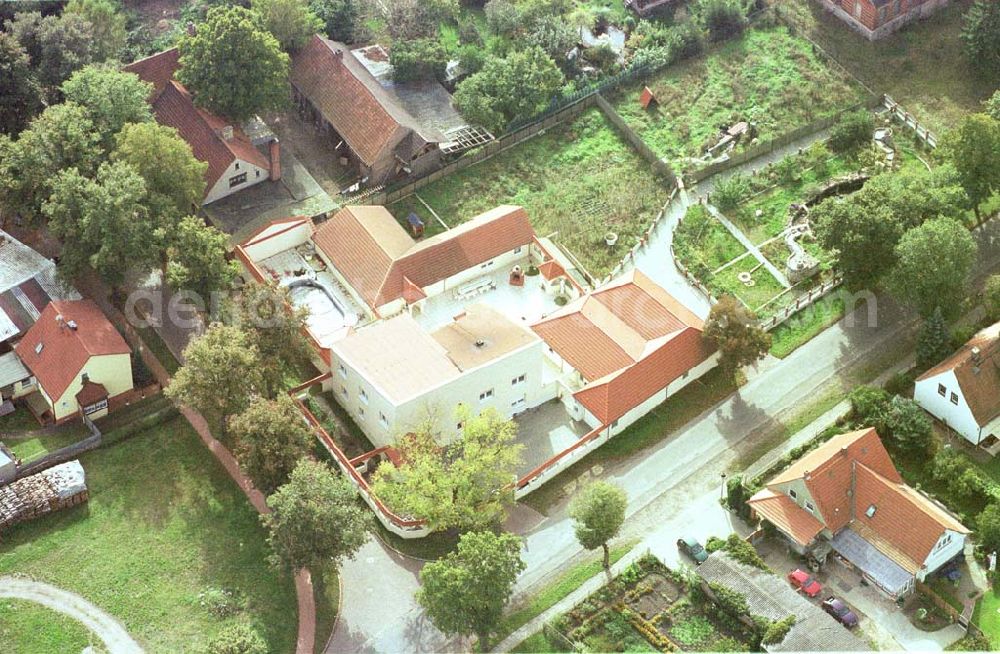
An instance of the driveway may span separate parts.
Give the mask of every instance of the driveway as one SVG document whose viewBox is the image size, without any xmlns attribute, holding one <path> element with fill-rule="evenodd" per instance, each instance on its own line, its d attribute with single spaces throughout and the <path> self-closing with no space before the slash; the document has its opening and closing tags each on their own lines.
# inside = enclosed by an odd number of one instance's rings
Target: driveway
<svg viewBox="0 0 1000 654">
<path fill-rule="evenodd" d="M 111 654 L 140 654 L 144 651 L 116 619 L 80 596 L 45 583 L 19 577 L 0 577 L 0 598 L 10 598 L 34 602 L 75 619 L 100 638 Z"/>
</svg>

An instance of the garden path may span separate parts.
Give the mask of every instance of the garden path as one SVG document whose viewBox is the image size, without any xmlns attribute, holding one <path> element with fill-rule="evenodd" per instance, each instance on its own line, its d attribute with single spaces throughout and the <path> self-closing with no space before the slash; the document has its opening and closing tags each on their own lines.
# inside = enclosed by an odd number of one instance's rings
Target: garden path
<svg viewBox="0 0 1000 654">
<path fill-rule="evenodd" d="M 128 633 L 119 621 L 82 597 L 46 583 L 20 577 L 5 576 L 0 578 L 0 597 L 18 599 L 36 603 L 68 616 L 79 622 L 101 639 L 111 654 L 140 654 L 144 651 Z"/>
<path fill-rule="evenodd" d="M 715 217 L 758 261 L 775 279 L 787 289 L 792 287 L 786 276 L 780 271 L 764 256 L 756 245 L 737 227 L 716 208 L 712 205 L 706 202 L 705 205 L 711 215 Z"/>
</svg>

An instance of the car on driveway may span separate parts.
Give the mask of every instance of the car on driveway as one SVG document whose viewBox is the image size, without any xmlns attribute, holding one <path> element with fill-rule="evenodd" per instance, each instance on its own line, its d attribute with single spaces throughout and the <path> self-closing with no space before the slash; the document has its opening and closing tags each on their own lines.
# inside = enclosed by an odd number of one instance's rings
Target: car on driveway
<svg viewBox="0 0 1000 654">
<path fill-rule="evenodd" d="M 677 541 L 678 548 L 694 560 L 699 565 L 705 561 L 708 557 L 708 553 L 705 549 L 696 539 L 689 537 L 683 537 Z"/>
<path fill-rule="evenodd" d="M 831 595 L 823 601 L 821 605 L 822 608 L 844 626 L 850 628 L 857 626 L 858 622 L 858 617 L 850 608 L 847 604 Z"/>
<path fill-rule="evenodd" d="M 788 579 L 794 587 L 812 598 L 817 596 L 822 590 L 822 585 L 806 572 L 800 569 L 796 569 L 787 575 Z"/>
</svg>

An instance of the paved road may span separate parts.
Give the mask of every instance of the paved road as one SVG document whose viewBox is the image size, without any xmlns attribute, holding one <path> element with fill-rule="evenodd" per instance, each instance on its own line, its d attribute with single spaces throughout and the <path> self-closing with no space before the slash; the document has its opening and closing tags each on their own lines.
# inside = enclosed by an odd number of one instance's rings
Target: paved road
<svg viewBox="0 0 1000 654">
<path fill-rule="evenodd" d="M 116 619 L 80 596 L 45 583 L 19 577 L 0 577 L 0 598 L 10 598 L 35 602 L 77 620 L 100 638 L 111 654 L 140 654 L 144 651 Z"/>
</svg>

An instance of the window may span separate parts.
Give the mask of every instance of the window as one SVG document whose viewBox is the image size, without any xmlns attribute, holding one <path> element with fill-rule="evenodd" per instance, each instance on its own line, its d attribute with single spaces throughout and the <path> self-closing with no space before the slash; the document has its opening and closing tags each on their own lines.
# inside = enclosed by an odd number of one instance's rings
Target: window
<svg viewBox="0 0 1000 654">
<path fill-rule="evenodd" d="M 388 426 L 388 420 L 384 413 L 380 412 L 379 415 L 379 421 L 382 426 L 387 428 Z"/>
<path fill-rule="evenodd" d="M 522 383 L 524 383 L 525 379 L 525 374 L 522 374 L 512 379 L 511 386 L 516 385 Z"/>
<path fill-rule="evenodd" d="M 338 364 L 338 371 L 342 378 L 347 378 L 347 371 L 346 367 L 342 364 Z"/>
<path fill-rule="evenodd" d="M 491 267 L 494 263 L 495 262 L 492 260 L 485 263 L 481 264 L 481 269 L 485 269 Z"/>
<path fill-rule="evenodd" d="M 362 402 L 366 404 L 368 404 L 369 400 L 366 390 L 362 388 L 360 389 L 359 390 L 359 397 Z"/>
<path fill-rule="evenodd" d="M 456 426 L 456 427 L 458 430 L 462 430 L 464 426 L 464 423 L 462 422 L 458 422 Z"/>
<path fill-rule="evenodd" d="M 956 393 L 952 392 L 950 395 L 950 402 L 955 405 L 958 405 L 959 401 L 959 397 Z"/>
<path fill-rule="evenodd" d="M 229 187 L 232 188 L 246 182 L 247 174 L 244 172 L 229 178 Z"/>
<path fill-rule="evenodd" d="M 108 401 L 106 398 L 94 404 L 84 407 L 83 411 L 85 415 L 90 415 L 92 414 L 108 408 Z"/>
<path fill-rule="evenodd" d="M 480 393 L 479 398 L 481 402 L 482 402 L 492 397 L 494 393 L 494 389 L 490 389 Z"/>
<path fill-rule="evenodd" d="M 342 385 L 341 388 L 341 392 L 342 394 L 345 398 L 349 395 L 347 387 Z"/>
<path fill-rule="evenodd" d="M 935 550 L 939 550 L 942 549 L 951 542 L 952 538 L 951 537 L 951 533 L 946 533 L 939 541 L 935 547 Z"/>
<path fill-rule="evenodd" d="M 359 406 L 358 411 L 359 417 L 363 419 L 365 417 L 365 413 L 364 408 L 360 407 Z"/>
<path fill-rule="evenodd" d="M 259 178 L 261 173 L 261 172 L 258 168 L 255 172 L 256 179 L 257 178 Z"/>
<path fill-rule="evenodd" d="M 868 508 L 865 513 L 865 514 L 868 518 L 872 518 L 875 514 L 877 509 L 877 507 L 873 504 L 868 507 Z"/>
<path fill-rule="evenodd" d="M 514 249 L 514 254 L 517 254 L 521 252 L 522 248 L 523 247 L 519 246 Z"/>
<path fill-rule="evenodd" d="M 815 508 L 813 504 L 807 500 L 804 505 L 806 510 L 807 510 L 814 513 L 815 512 Z"/>
<path fill-rule="evenodd" d="M 946 387 L 942 384 L 938 384 L 937 391 L 940 396 L 945 397 L 947 396 L 947 391 Z"/>
<path fill-rule="evenodd" d="M 240 169 L 240 165 L 238 161 L 234 163 L 234 170 L 238 170 Z"/>
<path fill-rule="evenodd" d="M 516 409 L 521 407 L 525 405 L 526 401 L 524 397 L 522 396 L 511 403 L 511 408 Z"/>
<path fill-rule="evenodd" d="M 795 490 L 793 489 L 788 489 L 788 494 L 791 499 L 796 500 L 797 498 L 797 494 Z"/>
</svg>

